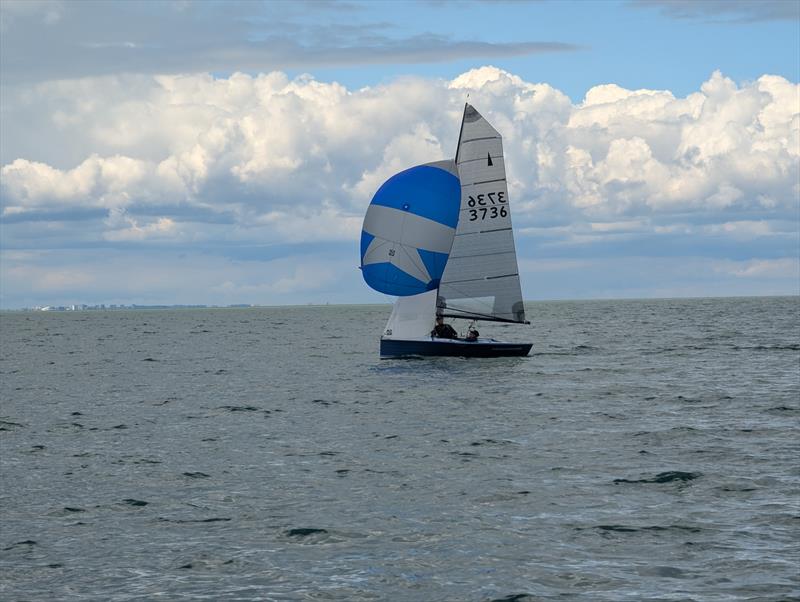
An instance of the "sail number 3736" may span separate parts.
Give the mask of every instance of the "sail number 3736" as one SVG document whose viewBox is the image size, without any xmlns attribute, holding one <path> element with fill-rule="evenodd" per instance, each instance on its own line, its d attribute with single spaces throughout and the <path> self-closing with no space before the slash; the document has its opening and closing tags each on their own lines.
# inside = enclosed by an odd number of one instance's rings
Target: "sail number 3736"
<svg viewBox="0 0 800 602">
<path fill-rule="evenodd" d="M 470 216 L 469 221 L 492 219 L 500 217 L 508 217 L 508 212 L 506 205 L 507 201 L 505 197 L 505 193 L 501 191 L 484 194 L 479 194 L 475 197 L 469 196 L 467 203 Z"/>
</svg>

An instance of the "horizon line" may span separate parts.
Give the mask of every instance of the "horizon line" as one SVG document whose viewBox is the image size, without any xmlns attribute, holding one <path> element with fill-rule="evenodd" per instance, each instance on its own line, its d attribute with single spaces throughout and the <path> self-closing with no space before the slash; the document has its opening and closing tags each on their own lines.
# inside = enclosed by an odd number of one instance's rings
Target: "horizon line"
<svg viewBox="0 0 800 602">
<path fill-rule="evenodd" d="M 132 303 L 76 303 L 61 305 L 50 305 L 15 307 L 0 307 L 0 312 L 35 312 L 56 313 L 96 311 L 119 311 L 187 309 L 261 309 L 315 307 L 360 307 L 393 305 L 393 300 L 384 302 L 352 303 L 310 302 L 302 303 L 269 304 L 235 303 L 221 305 L 217 304 L 159 303 L 146 304 Z M 531 299 L 523 300 L 524 303 L 581 302 L 614 301 L 655 301 L 678 300 L 724 299 L 800 298 L 800 292 L 789 294 L 718 295 L 696 295 L 653 297 L 609 297 L 575 298 Z"/>
</svg>

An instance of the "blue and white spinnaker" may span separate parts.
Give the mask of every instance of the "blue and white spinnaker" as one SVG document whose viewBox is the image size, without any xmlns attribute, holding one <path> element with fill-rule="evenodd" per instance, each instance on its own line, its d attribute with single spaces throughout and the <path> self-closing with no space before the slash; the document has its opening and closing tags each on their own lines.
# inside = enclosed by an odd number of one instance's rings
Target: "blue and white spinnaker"
<svg viewBox="0 0 800 602">
<path fill-rule="evenodd" d="M 409 296 L 437 289 L 448 258 L 458 222 L 461 199 L 461 188 L 454 161 L 441 161 L 414 167 L 399 173 L 387 180 L 374 195 L 365 217 L 361 239 L 361 267 L 364 280 L 375 290 L 389 295 Z"/>
</svg>

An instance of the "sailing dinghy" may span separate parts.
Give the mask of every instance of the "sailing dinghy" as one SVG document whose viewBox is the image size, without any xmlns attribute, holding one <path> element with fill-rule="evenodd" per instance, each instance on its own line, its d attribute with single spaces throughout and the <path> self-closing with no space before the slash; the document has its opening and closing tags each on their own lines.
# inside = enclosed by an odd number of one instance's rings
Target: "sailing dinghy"
<svg viewBox="0 0 800 602">
<path fill-rule="evenodd" d="M 488 338 L 442 338 L 432 335 L 435 317 L 462 318 L 472 322 L 485 321 L 526 324 L 512 228 L 501 135 L 468 103 L 464 112 L 455 160 L 440 161 L 413 167 L 392 176 L 376 192 L 366 213 L 361 239 L 361 270 L 366 283 L 379 292 L 398 297 L 380 341 L 380 358 L 419 356 L 497 357 L 527 355 L 533 344 L 503 342 Z"/>
</svg>

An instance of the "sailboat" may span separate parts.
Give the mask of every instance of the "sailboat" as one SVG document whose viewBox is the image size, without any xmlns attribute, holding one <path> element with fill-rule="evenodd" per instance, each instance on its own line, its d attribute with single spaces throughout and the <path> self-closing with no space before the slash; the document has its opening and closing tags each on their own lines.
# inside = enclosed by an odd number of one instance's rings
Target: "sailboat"
<svg viewBox="0 0 800 602">
<path fill-rule="evenodd" d="M 527 355 L 533 344 L 505 342 L 479 336 L 473 325 L 480 321 L 526 324 L 511 218 L 501 136 L 476 109 L 466 103 L 455 158 L 412 167 L 392 176 L 376 192 L 366 212 L 361 238 L 361 272 L 367 284 L 379 292 L 398 297 L 380 341 L 380 358 L 419 356 L 495 357 Z M 434 336 L 434 319 L 439 318 L 463 318 L 471 322 L 470 332 L 465 338 Z"/>
</svg>

